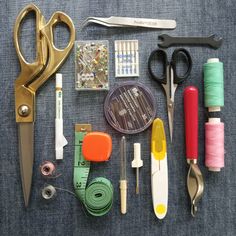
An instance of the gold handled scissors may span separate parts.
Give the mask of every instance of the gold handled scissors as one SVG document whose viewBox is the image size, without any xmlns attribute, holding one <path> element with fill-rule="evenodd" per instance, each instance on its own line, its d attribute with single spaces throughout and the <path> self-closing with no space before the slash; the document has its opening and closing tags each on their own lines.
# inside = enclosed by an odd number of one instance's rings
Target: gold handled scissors
<svg viewBox="0 0 236 236">
<path fill-rule="evenodd" d="M 55 12 L 47 23 L 39 8 L 33 4 L 29 4 L 20 12 L 16 20 L 14 28 L 14 43 L 21 67 L 21 71 L 15 82 L 15 109 L 16 121 L 18 124 L 18 131 L 20 164 L 22 185 L 24 196 L 25 206 L 28 206 L 31 189 L 32 176 L 33 172 L 34 150 L 34 132 L 35 110 L 35 95 L 38 88 L 49 79 L 50 76 L 57 71 L 69 54 L 69 53 L 73 46 L 75 39 L 75 29 L 72 20 L 64 13 L 59 11 Z M 34 62 L 30 63 L 26 61 L 22 54 L 19 44 L 19 37 L 20 35 L 19 30 L 22 21 L 29 12 L 34 12 L 36 20 L 36 58 Z M 54 43 L 53 30 L 56 24 L 63 23 L 67 25 L 70 31 L 70 38 L 67 46 L 63 49 L 59 49 L 55 47 Z"/>
</svg>

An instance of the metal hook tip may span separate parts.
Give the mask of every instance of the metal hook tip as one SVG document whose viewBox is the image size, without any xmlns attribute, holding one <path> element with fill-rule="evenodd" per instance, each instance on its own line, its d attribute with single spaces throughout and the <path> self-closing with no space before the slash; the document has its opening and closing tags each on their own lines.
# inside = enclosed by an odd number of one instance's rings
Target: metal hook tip
<svg viewBox="0 0 236 236">
<path fill-rule="evenodd" d="M 196 215 L 197 210 L 197 206 L 195 204 L 194 206 L 194 202 L 191 206 L 191 213 L 194 218 Z"/>
</svg>

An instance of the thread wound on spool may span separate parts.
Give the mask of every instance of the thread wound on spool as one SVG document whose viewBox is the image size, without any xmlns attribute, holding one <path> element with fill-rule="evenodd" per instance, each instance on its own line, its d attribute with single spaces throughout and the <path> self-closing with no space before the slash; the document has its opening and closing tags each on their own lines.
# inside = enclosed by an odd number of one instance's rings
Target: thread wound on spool
<svg viewBox="0 0 236 236">
<path fill-rule="evenodd" d="M 40 167 L 41 174 L 44 176 L 45 176 L 49 177 L 54 175 L 56 167 L 55 166 L 52 162 L 48 161 L 44 161 Z"/>
<path fill-rule="evenodd" d="M 204 89 L 205 107 L 208 107 L 211 112 L 212 108 L 216 108 L 217 107 L 219 109 L 214 109 L 212 110 L 216 111 L 221 109 L 219 108 L 224 106 L 224 91 L 223 70 L 223 62 L 211 61 L 207 60 L 210 62 L 205 63 L 203 67 L 204 73 Z"/>
<path fill-rule="evenodd" d="M 56 191 L 55 187 L 51 185 L 48 185 L 43 188 L 41 193 L 43 198 L 46 200 L 48 200 L 54 198 L 56 195 Z"/>
<path fill-rule="evenodd" d="M 208 167 L 210 171 L 220 171 L 220 169 L 224 167 L 224 123 L 220 122 L 214 123 L 209 122 L 205 123 L 205 163 L 206 167 Z"/>
</svg>

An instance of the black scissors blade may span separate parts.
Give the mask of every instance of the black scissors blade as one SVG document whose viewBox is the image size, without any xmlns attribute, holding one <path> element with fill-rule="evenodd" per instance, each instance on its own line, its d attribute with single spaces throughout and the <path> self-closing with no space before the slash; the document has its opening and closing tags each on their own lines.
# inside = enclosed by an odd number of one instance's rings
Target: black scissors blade
<svg viewBox="0 0 236 236">
<path fill-rule="evenodd" d="M 34 123 L 19 123 L 18 125 L 18 129 L 19 149 L 20 164 L 21 176 L 22 186 L 24 197 L 25 206 L 27 207 L 28 205 L 30 196 L 32 179 L 33 168 L 34 154 L 34 145 L 33 147 L 34 139 Z"/>
</svg>

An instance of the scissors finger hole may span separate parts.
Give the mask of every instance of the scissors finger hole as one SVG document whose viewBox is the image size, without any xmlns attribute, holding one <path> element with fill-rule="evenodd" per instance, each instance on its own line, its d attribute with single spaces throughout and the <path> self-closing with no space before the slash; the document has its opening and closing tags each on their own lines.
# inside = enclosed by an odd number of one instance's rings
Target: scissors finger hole
<svg viewBox="0 0 236 236">
<path fill-rule="evenodd" d="M 62 49 L 66 48 L 69 42 L 70 38 L 70 30 L 68 26 L 68 25 L 63 22 L 58 22 L 54 25 L 53 30 L 54 42 L 53 42 L 56 48 L 61 49 Z"/>
<path fill-rule="evenodd" d="M 22 20 L 19 26 L 18 31 L 18 38 L 20 50 L 22 55 L 27 62 L 31 63 L 35 61 L 36 59 L 36 13 L 33 11 L 29 11 Z"/>
<path fill-rule="evenodd" d="M 150 61 L 150 69 L 153 75 L 159 79 L 159 80 L 163 80 L 164 78 L 164 76 L 166 72 L 166 67 L 164 55 L 162 55 L 159 53 L 155 53 L 154 55 L 153 53 L 152 59 Z"/>
<path fill-rule="evenodd" d="M 190 55 L 187 50 L 183 49 L 176 49 L 172 57 L 172 66 L 174 70 L 175 76 L 175 83 L 179 83 L 181 82 L 188 77 L 191 71 L 192 65 L 192 61 Z"/>
</svg>

